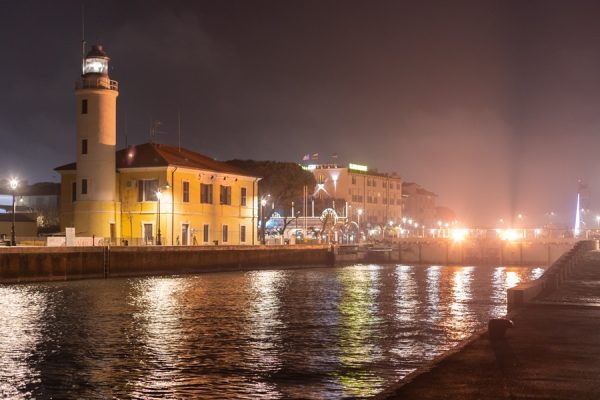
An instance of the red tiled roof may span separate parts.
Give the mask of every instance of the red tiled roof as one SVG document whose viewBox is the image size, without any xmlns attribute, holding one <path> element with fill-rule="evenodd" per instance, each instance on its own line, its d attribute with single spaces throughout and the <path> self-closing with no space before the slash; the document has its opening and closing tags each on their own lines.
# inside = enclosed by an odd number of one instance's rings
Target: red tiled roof
<svg viewBox="0 0 600 400">
<path fill-rule="evenodd" d="M 116 168 L 136 168 L 159 167 L 176 166 L 199 169 L 245 176 L 254 176 L 243 170 L 225 163 L 186 149 L 163 144 L 149 143 L 139 145 L 133 146 L 120 150 L 116 152 Z M 56 171 L 76 170 L 76 163 L 72 163 L 55 168 Z"/>
</svg>

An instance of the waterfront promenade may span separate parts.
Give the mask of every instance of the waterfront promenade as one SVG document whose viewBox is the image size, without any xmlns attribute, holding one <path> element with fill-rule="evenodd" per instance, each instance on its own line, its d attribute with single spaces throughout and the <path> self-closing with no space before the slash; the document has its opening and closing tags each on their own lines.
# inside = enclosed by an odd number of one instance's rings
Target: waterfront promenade
<svg viewBox="0 0 600 400">
<path fill-rule="evenodd" d="M 451 354 L 441 358 L 429 368 L 418 371 L 376 397 L 382 399 L 581 399 L 600 399 L 600 326 L 600 251 L 593 251 L 588 253 L 558 289 L 510 315 L 516 327 L 508 331 L 505 340 L 490 341 L 486 332 L 481 334 Z"/>
</svg>

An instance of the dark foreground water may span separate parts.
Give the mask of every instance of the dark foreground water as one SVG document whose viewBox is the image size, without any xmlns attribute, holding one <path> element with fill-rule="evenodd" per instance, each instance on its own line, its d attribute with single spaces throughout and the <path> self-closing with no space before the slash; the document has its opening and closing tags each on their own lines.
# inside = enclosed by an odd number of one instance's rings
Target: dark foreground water
<svg viewBox="0 0 600 400">
<path fill-rule="evenodd" d="M 506 313 L 506 287 L 540 276 L 542 268 L 516 267 L 469 267 L 356 265 L 350 267 L 225 273 L 185 276 L 120 279 L 0 286 L 0 394 L 5 398 L 219 398 L 246 398 L 250 399 L 366 397 L 375 394 L 462 340 L 486 323 L 489 317 Z"/>
</svg>

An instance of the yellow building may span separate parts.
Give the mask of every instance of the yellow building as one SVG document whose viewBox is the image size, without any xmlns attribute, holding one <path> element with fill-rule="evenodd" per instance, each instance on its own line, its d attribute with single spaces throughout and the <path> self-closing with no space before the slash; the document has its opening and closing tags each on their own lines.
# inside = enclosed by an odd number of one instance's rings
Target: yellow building
<svg viewBox="0 0 600 400">
<path fill-rule="evenodd" d="M 118 94 L 118 83 L 108 77 L 108 59 L 101 46 L 94 46 L 84 59 L 82 79 L 76 87 L 77 109 L 77 162 L 56 168 L 61 175 L 61 229 L 74 226 L 77 236 L 93 236 L 109 238 L 113 244 L 123 243 L 126 239 L 131 244 L 195 245 L 222 244 L 256 244 L 257 185 L 259 179 L 229 165 L 188 150 L 160 144 L 148 143 L 116 151 L 116 98 Z"/>
</svg>

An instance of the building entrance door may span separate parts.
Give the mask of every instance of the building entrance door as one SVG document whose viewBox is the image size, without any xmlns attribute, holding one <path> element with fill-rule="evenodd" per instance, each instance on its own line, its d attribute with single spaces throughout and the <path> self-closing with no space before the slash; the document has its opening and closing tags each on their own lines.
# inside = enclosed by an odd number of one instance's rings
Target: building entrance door
<svg viewBox="0 0 600 400">
<path fill-rule="evenodd" d="M 189 239 L 188 241 L 189 235 L 189 224 L 182 224 L 181 232 L 182 238 L 182 242 L 181 242 L 183 246 L 188 246 L 189 244 Z"/>
<path fill-rule="evenodd" d="M 116 241 L 116 224 L 114 223 L 110 223 L 110 243 L 113 245 L 115 245 Z"/>
<path fill-rule="evenodd" d="M 154 243 L 153 242 L 153 224 L 149 223 L 144 223 L 143 226 L 143 238 L 144 242 L 146 245 Z"/>
</svg>

